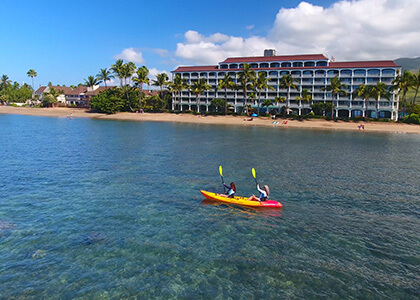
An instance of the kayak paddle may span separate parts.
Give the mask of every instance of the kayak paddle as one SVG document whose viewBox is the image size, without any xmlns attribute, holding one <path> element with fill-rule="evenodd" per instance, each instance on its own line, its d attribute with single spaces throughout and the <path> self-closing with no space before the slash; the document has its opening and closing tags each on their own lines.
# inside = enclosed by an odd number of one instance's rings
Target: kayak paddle
<svg viewBox="0 0 420 300">
<path fill-rule="evenodd" d="M 222 167 L 220 164 L 219 168 L 219 172 L 221 177 L 224 190 L 224 193 L 226 193 L 226 189 L 225 188 L 223 174 Z"/>
<path fill-rule="evenodd" d="M 252 174 L 255 180 L 256 184 L 257 186 L 258 184 L 256 176 L 256 172 L 254 168 L 252 168 Z"/>
</svg>

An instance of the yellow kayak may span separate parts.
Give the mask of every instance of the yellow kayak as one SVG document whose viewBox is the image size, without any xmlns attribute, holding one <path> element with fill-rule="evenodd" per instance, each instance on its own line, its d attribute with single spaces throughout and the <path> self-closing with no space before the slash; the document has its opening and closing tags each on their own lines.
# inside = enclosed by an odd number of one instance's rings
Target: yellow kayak
<svg viewBox="0 0 420 300">
<path fill-rule="evenodd" d="M 248 198 L 246 197 L 234 196 L 234 198 L 231 198 L 220 196 L 220 194 L 210 192 L 202 190 L 201 189 L 201 193 L 205 198 L 217 201 L 234 204 L 255 207 L 262 207 L 281 208 L 283 205 L 279 202 L 273 200 L 259 201 L 253 201 L 247 200 Z"/>
</svg>

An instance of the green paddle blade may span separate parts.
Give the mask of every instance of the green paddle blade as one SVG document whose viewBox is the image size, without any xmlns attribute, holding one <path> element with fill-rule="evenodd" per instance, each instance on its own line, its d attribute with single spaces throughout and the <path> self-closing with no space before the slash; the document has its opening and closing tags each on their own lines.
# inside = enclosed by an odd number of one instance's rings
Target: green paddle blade
<svg viewBox="0 0 420 300">
<path fill-rule="evenodd" d="M 223 176 L 222 167 L 223 166 L 219 166 L 219 171 L 221 176 Z"/>
<path fill-rule="evenodd" d="M 254 168 L 252 168 L 252 174 L 255 179 L 256 179 L 256 173 Z"/>
</svg>

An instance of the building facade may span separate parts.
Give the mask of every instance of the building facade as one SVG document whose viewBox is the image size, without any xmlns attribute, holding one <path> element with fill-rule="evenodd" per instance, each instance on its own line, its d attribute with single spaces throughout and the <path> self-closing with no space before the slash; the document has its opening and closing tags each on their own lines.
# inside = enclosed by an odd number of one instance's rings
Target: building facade
<svg viewBox="0 0 420 300">
<path fill-rule="evenodd" d="M 322 54 L 298 55 L 291 55 L 277 56 L 274 51 L 265 51 L 265 56 L 228 58 L 217 65 L 209 66 L 182 66 L 171 72 L 173 77 L 179 75 L 189 84 L 204 78 L 212 89 L 202 94 L 199 99 L 200 111 L 208 111 L 212 109 L 211 102 L 215 98 L 225 99 L 225 91 L 217 89 L 218 83 L 227 73 L 237 84 L 237 79 L 242 70 L 244 64 L 248 64 L 256 73 L 265 72 L 272 90 L 268 89 L 261 94 L 261 102 L 265 100 L 274 100 L 278 97 L 286 97 L 290 95 L 287 105 L 290 110 L 299 115 L 310 112 L 312 103 L 329 102 L 334 102 L 335 112 L 336 117 L 342 117 L 346 118 L 361 116 L 375 117 L 378 110 L 379 118 L 398 119 L 398 105 L 399 99 L 397 94 L 391 93 L 390 99 L 380 99 L 379 104 L 373 97 L 367 101 L 357 97 L 352 97 L 352 93 L 361 85 L 375 85 L 379 82 L 384 82 L 389 89 L 393 81 L 402 69 L 392 61 L 361 61 L 339 62 L 332 61 Z M 196 109 L 196 96 L 190 90 L 183 90 L 180 96 L 174 97 L 175 101 L 174 106 L 179 110 L 191 110 Z M 242 90 L 230 89 L 227 93 L 227 101 L 234 112 L 241 112 L 244 108 L 244 96 Z M 332 94 L 325 89 L 336 75 L 345 86 L 346 96 L 338 95 L 332 101 Z M 280 86 L 280 79 L 286 75 L 292 75 L 298 88 L 289 90 Z M 301 96 L 304 89 L 308 90 L 313 99 L 309 105 L 295 99 Z M 274 109 L 278 110 L 287 104 L 278 102 L 266 108 L 269 112 Z M 254 107 L 258 106 L 255 100 L 247 102 Z M 251 91 L 246 93 L 250 95 Z"/>
</svg>

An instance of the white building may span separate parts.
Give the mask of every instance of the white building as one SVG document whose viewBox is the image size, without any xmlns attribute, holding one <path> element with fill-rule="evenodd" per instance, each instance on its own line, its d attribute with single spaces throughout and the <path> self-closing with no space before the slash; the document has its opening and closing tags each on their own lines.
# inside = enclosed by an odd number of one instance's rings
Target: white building
<svg viewBox="0 0 420 300">
<path fill-rule="evenodd" d="M 280 79 L 285 75 L 290 75 L 295 78 L 298 89 L 290 91 L 290 101 L 289 108 L 298 114 L 304 114 L 310 112 L 312 103 L 332 102 L 332 94 L 324 89 L 331 83 L 331 79 L 337 76 L 340 81 L 346 85 L 347 96 L 337 95 L 334 104 L 336 117 L 376 116 L 376 99 L 370 99 L 366 102 L 360 98 L 352 98 L 352 94 L 361 84 L 368 85 L 374 85 L 378 82 L 383 82 L 390 88 L 392 82 L 401 71 L 401 67 L 397 65 L 392 61 L 359 61 L 339 62 L 331 61 L 322 54 L 296 55 L 288 55 L 276 56 L 274 51 L 265 51 L 266 56 L 254 57 L 244 57 L 228 58 L 217 65 L 209 66 L 182 66 L 171 72 L 174 76 L 179 75 L 190 84 L 202 78 L 206 79 L 207 83 L 212 86 L 212 90 L 207 92 L 200 96 L 200 111 L 209 111 L 213 99 L 219 98 L 225 99 L 225 90 L 217 90 L 218 81 L 224 78 L 225 74 L 229 74 L 235 83 L 245 63 L 250 65 L 255 72 L 266 72 L 270 84 L 275 89 L 264 91 L 261 100 L 273 100 L 277 97 L 287 97 L 288 90 L 280 87 Z M 392 93 L 390 100 L 385 99 L 379 100 L 379 117 L 397 120 L 398 116 L 398 95 Z M 190 90 L 184 90 L 175 104 L 179 110 L 189 110 L 196 109 L 196 97 Z M 227 101 L 233 108 L 235 112 L 241 112 L 243 108 L 243 94 L 241 90 L 232 89 L 227 92 Z M 296 98 L 301 96 L 303 89 L 309 90 L 313 100 L 311 104 L 303 106 Z M 274 103 L 268 110 L 279 109 L 286 103 Z M 257 102 L 248 102 L 252 104 L 255 108 Z"/>
</svg>

